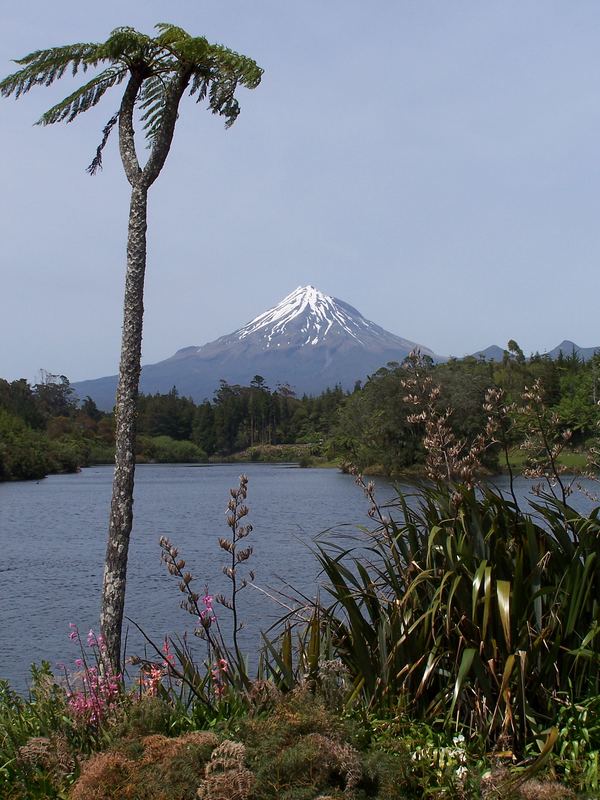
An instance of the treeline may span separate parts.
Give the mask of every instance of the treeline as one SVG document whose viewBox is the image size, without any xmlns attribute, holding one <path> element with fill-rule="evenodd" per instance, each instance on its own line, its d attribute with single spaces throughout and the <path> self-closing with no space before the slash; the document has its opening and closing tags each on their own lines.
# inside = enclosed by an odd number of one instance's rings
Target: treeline
<svg viewBox="0 0 600 800">
<path fill-rule="evenodd" d="M 79 403 L 67 378 L 42 371 L 40 381 L 32 386 L 24 379 L 9 382 L 0 378 L 0 480 L 38 479 L 55 472 L 73 472 L 97 459 L 110 458 L 113 451 L 114 431 L 111 416 L 100 413 L 91 398 Z"/>
<path fill-rule="evenodd" d="M 423 429 L 412 418 L 413 407 L 407 397 L 406 380 L 416 371 L 428 375 L 439 388 L 438 409 L 453 409 L 447 421 L 457 439 L 471 440 L 484 430 L 488 413 L 483 409 L 486 392 L 491 386 L 503 389 L 506 403 L 514 407 L 509 439 L 516 449 L 528 435 L 518 416 L 524 390 L 539 380 L 544 394 L 544 406 L 554 417 L 558 430 L 571 431 L 570 449 L 584 451 L 597 432 L 600 421 L 600 354 L 585 363 L 574 354 L 554 360 L 539 355 L 526 360 L 519 346 L 512 340 L 501 362 L 493 362 L 471 357 L 435 365 L 427 359 L 408 358 L 402 363 L 388 363 L 350 393 L 336 387 L 316 397 L 297 397 L 288 385 L 270 388 L 259 374 L 246 387 L 222 381 L 212 400 L 199 403 L 179 395 L 175 387 L 168 394 L 140 395 L 138 403 L 138 428 L 137 457 L 139 462 L 199 462 L 244 453 L 249 457 L 272 457 L 278 445 L 310 446 L 310 452 L 366 469 L 371 468 L 388 475 L 397 475 L 424 462 Z M 38 478 L 52 472 L 71 471 L 93 463 L 111 463 L 114 451 L 114 424 L 112 414 L 101 412 L 90 397 L 79 402 L 66 377 L 43 373 L 39 382 L 31 386 L 24 380 L 10 382 L 0 379 L 0 480 Z M 491 471 L 498 467 L 498 450 L 491 447 L 483 455 L 483 462 Z"/>
<path fill-rule="evenodd" d="M 181 397 L 174 387 L 168 394 L 140 395 L 138 402 L 138 432 L 136 454 L 138 462 L 189 463 L 206 461 L 210 457 L 225 458 L 251 447 L 305 443 L 321 450 L 337 418 L 338 408 L 346 395 L 340 388 L 328 390 L 318 397 L 297 398 L 288 386 L 279 386 L 272 391 L 261 376 L 255 376 L 249 387 L 230 385 L 223 381 L 211 402 L 196 403 L 189 398 Z M 114 420 L 112 414 L 100 411 L 90 396 L 79 402 L 66 377 L 44 373 L 39 382 L 32 386 L 23 379 L 11 382 L 0 379 L 0 480 L 37 479 L 54 472 L 71 472 L 94 463 L 110 463 L 114 456 Z"/>
<path fill-rule="evenodd" d="M 325 443 L 337 421 L 338 411 L 347 394 L 339 387 L 324 392 L 317 397 L 296 398 L 290 386 L 285 385 L 270 389 L 262 376 L 256 375 L 249 386 L 231 385 L 222 380 L 212 400 L 197 405 L 190 399 L 180 397 L 174 388 L 166 396 L 160 394 L 141 396 L 139 400 L 138 429 L 142 435 L 153 436 L 166 435 L 178 440 L 189 440 L 199 447 L 209 456 L 226 456 L 257 446 L 306 443 Z"/>
</svg>

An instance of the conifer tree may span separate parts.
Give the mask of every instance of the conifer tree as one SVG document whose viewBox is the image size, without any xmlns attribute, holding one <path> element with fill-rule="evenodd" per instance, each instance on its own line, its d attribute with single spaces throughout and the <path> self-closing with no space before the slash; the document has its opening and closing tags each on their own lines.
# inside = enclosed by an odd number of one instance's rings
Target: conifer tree
<svg viewBox="0 0 600 800">
<path fill-rule="evenodd" d="M 226 128 L 234 124 L 240 109 L 234 93 L 239 85 L 254 89 L 260 82 L 262 71 L 253 60 L 219 45 L 211 44 L 203 37 L 193 37 L 175 25 L 161 23 L 156 26 L 156 35 L 151 37 L 129 27 L 115 29 L 104 43 L 80 43 L 36 51 L 16 61 L 20 69 L 0 82 L 0 94 L 17 98 L 37 86 L 49 86 L 66 74 L 76 75 L 100 68 L 93 77 L 43 114 L 39 121 L 41 125 L 72 121 L 98 103 L 109 89 L 125 84 L 119 109 L 106 124 L 95 156 L 87 170 L 93 175 L 101 168 L 103 151 L 114 126 L 118 128 L 120 154 L 126 177 L 131 186 L 121 356 L 115 408 L 116 426 L 116 455 L 101 608 L 101 625 L 113 669 L 119 670 L 129 538 L 133 519 L 133 493 L 135 461 L 136 408 L 141 362 L 144 280 L 146 264 L 147 197 L 165 162 L 172 142 L 180 102 L 186 91 L 199 102 L 206 100 L 209 110 L 224 117 Z M 144 165 L 139 160 L 134 133 L 134 119 L 137 112 L 150 153 Z"/>
</svg>

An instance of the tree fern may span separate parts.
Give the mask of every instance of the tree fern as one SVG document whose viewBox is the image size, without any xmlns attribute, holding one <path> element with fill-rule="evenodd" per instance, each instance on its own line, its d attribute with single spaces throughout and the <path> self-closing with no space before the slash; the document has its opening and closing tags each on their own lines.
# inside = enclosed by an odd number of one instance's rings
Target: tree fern
<svg viewBox="0 0 600 800">
<path fill-rule="evenodd" d="M 199 101 L 207 99 L 210 111 L 225 117 L 226 127 L 230 126 L 239 115 L 239 105 L 233 94 L 239 84 L 253 89 L 260 81 L 262 71 L 254 61 L 218 45 L 212 45 L 203 37 L 193 37 L 177 26 L 161 23 L 156 26 L 157 36 L 150 37 L 129 27 L 116 28 L 103 44 L 75 44 L 33 52 L 16 62 L 21 68 L 0 82 L 0 95 L 17 98 L 37 86 L 49 86 L 69 72 L 73 75 L 103 65 L 101 71 L 43 114 L 37 124 L 47 125 L 63 121 L 70 122 L 99 103 L 109 90 L 126 81 L 119 108 L 104 127 L 100 144 L 87 172 L 93 174 L 102 167 L 103 150 L 113 129 L 118 125 L 120 154 L 126 176 L 132 188 L 130 206 L 121 358 L 115 415 L 116 441 L 115 468 L 104 576 L 101 624 L 107 645 L 107 654 L 115 674 L 120 671 L 120 650 L 129 539 L 133 517 L 133 501 L 136 403 L 140 374 L 146 244 L 148 190 L 160 174 L 170 149 L 182 96 L 187 91 Z M 137 106 L 150 154 L 144 166 L 139 166 L 133 122 Z"/>
<path fill-rule="evenodd" d="M 15 62 L 22 68 L 0 82 L 0 95 L 18 98 L 36 86 L 49 86 L 69 72 L 73 76 L 104 63 L 108 65 L 103 71 L 44 113 L 37 123 L 44 125 L 65 121 L 70 123 L 80 114 L 95 106 L 109 90 L 134 73 L 142 77 L 137 99 L 148 147 L 152 146 L 164 121 L 167 88 L 173 79 L 185 78 L 189 83 L 189 92 L 199 103 L 208 97 L 208 106 L 212 112 L 225 118 L 226 127 L 231 126 L 239 114 L 239 105 L 234 95 L 238 85 L 253 89 L 259 84 L 262 72 L 254 61 L 220 45 L 212 45 L 203 37 L 193 37 L 181 28 L 167 23 L 160 23 L 155 26 L 158 35 L 152 38 L 129 27 L 116 28 L 104 43 L 80 43 L 35 51 Z M 115 122 L 104 129 L 100 154 L 113 127 Z M 92 172 L 101 164 L 101 159 Z"/>
</svg>

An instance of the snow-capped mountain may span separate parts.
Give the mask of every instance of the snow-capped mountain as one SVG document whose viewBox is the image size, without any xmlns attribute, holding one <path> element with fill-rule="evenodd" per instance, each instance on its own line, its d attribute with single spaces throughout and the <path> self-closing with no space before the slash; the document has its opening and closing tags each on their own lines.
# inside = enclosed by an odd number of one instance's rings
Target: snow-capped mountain
<svg viewBox="0 0 600 800">
<path fill-rule="evenodd" d="M 326 347 L 334 348 L 344 344 L 366 348 L 381 347 L 400 347 L 408 353 L 417 346 L 424 353 L 435 357 L 432 350 L 392 334 L 362 316 L 359 311 L 343 301 L 326 295 L 310 285 L 297 288 L 272 308 L 264 312 L 236 331 L 202 347 L 186 348 L 176 353 L 174 357 L 203 353 L 240 343 L 247 353 L 248 348 L 264 351 L 283 349 Z"/>
<path fill-rule="evenodd" d="M 234 332 L 202 346 L 185 347 L 166 360 L 142 368 L 140 390 L 146 393 L 167 392 L 175 385 L 181 395 L 192 397 L 198 401 L 211 397 L 222 379 L 232 384 L 248 385 L 255 375 L 261 375 L 272 389 L 278 384 L 289 384 L 297 394 L 315 394 L 338 384 L 349 389 L 389 361 L 400 361 L 414 349 L 439 360 L 429 348 L 390 333 L 361 315 L 355 308 L 340 300 L 324 294 L 311 285 L 297 288 L 277 304 Z M 111 408 L 114 403 L 116 376 L 75 383 L 75 388 L 80 396 L 90 395 L 101 408 Z"/>
</svg>

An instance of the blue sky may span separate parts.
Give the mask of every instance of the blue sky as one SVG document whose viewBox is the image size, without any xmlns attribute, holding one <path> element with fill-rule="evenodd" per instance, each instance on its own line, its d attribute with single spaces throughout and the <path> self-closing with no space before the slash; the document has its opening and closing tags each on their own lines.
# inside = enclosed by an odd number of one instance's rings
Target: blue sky
<svg viewBox="0 0 600 800">
<path fill-rule="evenodd" d="M 600 3 L 541 1 L 466 2 L 315 0 L 289 4 L 280 0 L 187 0 L 86 3 L 64 0 L 51 4 L 27 0 L 11 7 L 0 31 L 0 69 L 4 76 L 13 70 L 10 60 L 36 49 L 73 41 L 103 41 L 115 26 L 128 24 L 150 33 L 154 22 L 170 21 L 255 58 L 265 71 L 260 88 L 239 93 L 243 112 L 231 130 L 194 103 L 184 103 L 170 157 L 150 196 L 148 265 L 143 359 L 146 364 L 163 359 L 180 347 L 203 344 L 244 324 L 299 285 L 309 283 L 354 305 L 367 317 L 398 335 L 421 342 L 439 353 L 461 355 L 514 337 L 526 352 L 549 350 L 565 337 L 583 346 L 600 345 Z M 119 353 L 128 191 L 114 140 L 107 148 L 104 171 L 92 179 L 85 172 L 107 120 L 119 106 L 118 88 L 76 123 L 41 128 L 31 125 L 48 106 L 69 92 L 69 81 L 34 91 L 19 101 L 0 99 L 0 226 L 3 292 L 0 301 L 0 377 L 34 379 L 40 367 L 75 380 L 116 373 Z"/>
</svg>

